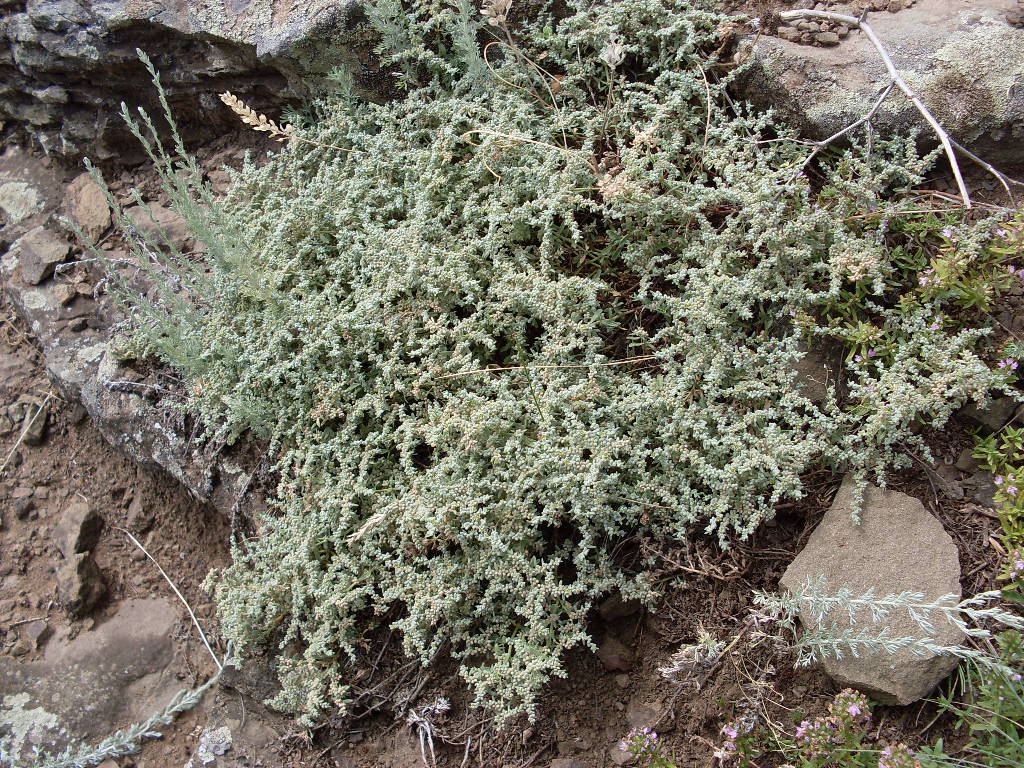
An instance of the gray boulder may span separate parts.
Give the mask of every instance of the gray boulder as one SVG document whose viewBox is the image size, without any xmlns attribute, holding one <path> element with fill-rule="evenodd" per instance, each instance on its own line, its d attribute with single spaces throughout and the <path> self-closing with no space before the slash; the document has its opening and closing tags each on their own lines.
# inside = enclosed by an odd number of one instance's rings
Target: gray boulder
<svg viewBox="0 0 1024 768">
<path fill-rule="evenodd" d="M 58 570 L 58 594 L 61 603 L 71 617 L 78 618 L 88 615 L 99 603 L 106 592 L 106 584 L 102 574 L 91 553 L 70 554 L 63 562 Z"/>
<path fill-rule="evenodd" d="M 872 13 L 866 18 L 891 55 L 896 67 L 947 131 L 957 140 L 997 166 L 1024 162 L 1024 30 L 1006 22 L 1018 8 L 1017 0 L 921 0 L 897 13 Z M 882 61 L 871 43 L 856 29 L 837 44 L 827 48 L 802 45 L 765 34 L 745 43 L 740 54 L 753 56 L 753 64 L 740 81 L 741 94 L 760 106 L 775 108 L 788 122 L 813 138 L 824 139 L 865 115 L 889 80 Z M 929 130 L 917 110 L 904 95 L 894 90 L 872 121 L 883 135 L 905 135 L 913 126 Z M 921 138 L 934 145 L 934 136 L 923 133 Z M 847 9 L 835 7 L 838 12 L 852 13 Z"/>
<path fill-rule="evenodd" d="M 898 492 L 867 486 L 859 525 L 852 520 L 853 480 L 847 477 L 830 508 L 804 548 L 782 576 L 781 588 L 794 593 L 809 581 L 822 579 L 829 594 L 848 586 L 856 596 L 872 589 L 880 596 L 909 591 L 922 592 L 928 600 L 952 593 L 960 596 L 958 554 L 953 540 L 919 500 Z M 857 688 L 884 703 L 907 705 L 928 695 L 959 663 L 955 657 L 928 653 L 920 657 L 905 649 L 892 655 L 880 651 L 824 661 L 823 670 L 841 686 Z M 880 621 L 861 614 L 853 626 L 845 613 L 830 615 L 827 624 L 835 620 L 838 629 L 868 630 L 872 635 L 887 630 L 892 637 L 923 636 L 921 628 L 903 611 L 895 611 Z M 961 631 L 947 622 L 936 622 L 932 638 L 941 645 L 957 645 L 964 639 Z M 804 627 L 817 625 L 820 616 L 808 607 L 800 615 Z"/>
</svg>

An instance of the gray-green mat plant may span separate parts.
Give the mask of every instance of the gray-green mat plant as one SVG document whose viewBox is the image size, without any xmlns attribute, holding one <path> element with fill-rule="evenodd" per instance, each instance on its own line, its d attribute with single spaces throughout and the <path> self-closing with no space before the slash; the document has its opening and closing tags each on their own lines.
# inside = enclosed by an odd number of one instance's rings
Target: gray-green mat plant
<svg viewBox="0 0 1024 768">
<path fill-rule="evenodd" d="M 957 407 L 1006 382 L 973 351 L 984 330 L 937 328 L 927 305 L 907 312 L 885 304 L 881 276 L 889 259 L 887 222 L 928 167 L 909 138 L 833 154 L 823 162 L 817 183 L 795 172 L 808 152 L 771 118 L 729 98 L 728 19 L 706 3 L 647 0 L 519 7 L 489 4 L 484 15 L 463 0 L 374 0 L 365 5 L 381 65 L 405 96 L 379 105 L 356 100 L 340 72 L 338 91 L 292 122 L 281 152 L 234 175 L 229 197 L 218 202 L 180 142 L 165 149 L 146 118 L 127 118 L 162 175 L 166 191 L 206 251 L 201 260 L 138 232 L 110 197 L 150 285 L 145 295 L 119 265 L 112 265 L 110 286 L 132 314 L 131 348 L 173 364 L 187 380 L 195 411 L 219 438 L 232 440 L 247 432 L 269 442 L 281 483 L 256 537 L 237 543 L 233 564 L 212 579 L 225 633 L 243 656 L 273 647 L 283 688 L 273 703 L 309 723 L 350 698 L 349 677 L 371 631 L 384 622 L 399 632 L 408 653 L 427 662 L 444 649 L 456 659 L 477 703 L 506 719 L 535 712 L 539 694 L 573 645 L 592 645 L 585 623 L 593 602 L 616 588 L 626 597 L 653 598 L 645 561 L 624 564 L 608 554 L 632 537 L 749 536 L 781 501 L 801 498 L 804 473 L 823 466 L 877 479 L 906 460 L 905 445 L 926 451 L 913 425 L 943 423 Z M 878 275 L 874 305 L 891 341 L 884 359 L 849 366 L 849 397 L 810 400 L 796 376 L 815 313 L 851 282 Z M 967 236 L 983 242 L 986 230 L 963 228 Z"/>
</svg>

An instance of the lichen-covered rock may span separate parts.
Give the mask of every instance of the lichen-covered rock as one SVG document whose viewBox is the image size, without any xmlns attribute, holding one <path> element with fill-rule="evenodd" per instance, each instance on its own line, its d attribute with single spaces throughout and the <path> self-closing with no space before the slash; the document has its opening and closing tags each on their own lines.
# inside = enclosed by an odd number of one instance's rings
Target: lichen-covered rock
<svg viewBox="0 0 1024 768">
<path fill-rule="evenodd" d="M 1018 7 L 1016 0 L 923 0 L 897 13 L 870 13 L 867 20 L 890 53 L 897 68 L 947 131 L 991 162 L 1009 165 L 1024 160 L 1024 30 L 1007 24 L 1008 15 Z M 741 79 L 741 94 L 760 106 L 772 106 L 790 122 L 813 138 L 826 138 L 866 114 L 890 79 L 875 48 L 863 34 L 853 29 L 846 38 L 827 48 L 803 46 L 789 40 L 762 35 L 746 44 L 744 54 L 753 54 L 753 65 Z M 905 135 L 914 126 L 929 130 L 915 107 L 900 92 L 893 91 L 872 122 L 885 135 Z M 924 132 L 923 139 L 934 143 L 934 137 Z"/>
<path fill-rule="evenodd" d="M 871 589 L 880 596 L 908 591 L 922 592 L 928 600 L 951 594 L 960 595 L 958 554 L 953 540 L 919 500 L 898 492 L 868 486 L 858 525 L 852 515 L 853 480 L 847 478 L 820 524 L 781 579 L 781 587 L 794 593 L 809 581 L 824 579 L 824 589 L 832 594 L 844 586 L 861 595 Z M 907 705 L 928 695 L 958 664 L 956 657 L 932 654 L 917 656 L 907 649 L 891 655 L 884 652 L 860 652 L 860 656 L 826 660 L 822 667 L 840 686 L 857 688 L 884 703 Z M 859 617 L 856 630 L 866 629 L 872 634 L 888 629 L 891 637 L 922 636 L 923 630 L 904 612 L 894 612 L 884 619 L 874 621 L 868 616 Z M 961 631 L 947 622 L 936 622 L 934 640 L 943 645 L 956 645 L 964 639 Z M 818 616 L 808 607 L 800 615 L 805 626 L 817 624 Z M 835 616 L 840 630 L 850 627 L 847 616 Z"/>
<path fill-rule="evenodd" d="M 0 9 L 0 52 L 0 94 L 0 119 L 16 123 L 33 135 L 48 152 L 74 157 L 86 154 L 103 159 L 132 159 L 141 155 L 118 115 L 122 100 L 158 112 L 154 90 L 135 50 L 144 50 L 160 70 L 180 127 L 192 138 L 209 138 L 237 125 L 237 118 L 217 101 L 218 93 L 230 89 L 260 111 L 271 111 L 288 101 L 309 95 L 325 87 L 327 74 L 344 63 L 355 66 L 357 85 L 370 94 L 386 88 L 386 78 L 374 68 L 369 46 L 358 26 L 362 16 L 358 0 L 311 0 L 304 2 L 269 0 L 196 0 L 185 3 L 168 0 L 112 0 L 108 2 L 70 0 L 32 0 Z"/>
<path fill-rule="evenodd" d="M 169 668 L 174 662 L 173 630 L 177 622 L 175 606 L 163 599 L 134 599 L 121 602 L 115 615 L 92 630 L 84 631 L 71 641 L 62 632 L 48 641 L 42 661 L 22 662 L 0 656 L 0 737 L 9 737 L 9 753 L 17 765 L 36 765 L 35 750 L 60 751 L 71 742 L 95 743 L 119 729 L 144 720 L 162 708 L 178 686 Z"/>
<path fill-rule="evenodd" d="M 32 215 L 41 211 L 45 203 L 36 188 L 27 182 L 19 181 L 10 181 L 0 185 L 0 210 L 9 224 L 17 224 Z"/>
</svg>

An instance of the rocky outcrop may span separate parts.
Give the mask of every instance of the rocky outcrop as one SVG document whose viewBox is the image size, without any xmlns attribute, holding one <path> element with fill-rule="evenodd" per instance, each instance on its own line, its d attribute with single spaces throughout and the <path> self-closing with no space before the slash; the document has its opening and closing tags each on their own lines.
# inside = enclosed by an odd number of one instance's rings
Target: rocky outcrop
<svg viewBox="0 0 1024 768">
<path fill-rule="evenodd" d="M 22 196 L 5 205 L 0 200 L 0 217 L 7 222 L 1 234 L 14 244 L 0 259 L 0 277 L 8 297 L 41 346 L 49 376 L 68 400 L 80 401 L 107 441 L 144 467 L 161 469 L 171 474 L 200 500 L 208 501 L 228 513 L 249 483 L 250 475 L 222 455 L 209 455 L 180 415 L 180 400 L 154 380 L 148 381 L 119 356 L 111 341 L 109 327 L 121 317 L 107 298 L 96 300 L 93 283 L 75 280 L 71 271 L 58 273 L 65 258 L 82 258 L 69 234 L 60 229 L 56 214 L 65 198 L 59 176 L 53 166 L 13 149 L 0 157 L 0 185 L 23 184 Z M 67 569 L 68 602 L 80 606 L 79 597 L 90 598 L 94 593 L 80 589 L 78 576 L 92 576 L 88 564 L 79 564 L 79 570 Z M 45 231 L 50 255 L 41 270 L 36 253 L 24 245 L 27 237 Z M 42 201 L 28 215 L 18 218 L 10 213 L 26 210 L 23 199 Z M 154 205 L 154 216 L 174 215 L 171 211 Z M 146 213 L 139 208 L 140 222 Z"/>
<path fill-rule="evenodd" d="M 76 158 L 85 153 L 100 159 L 130 159 L 140 152 L 118 115 L 122 100 L 133 110 L 137 105 L 159 114 L 155 91 L 135 49 L 143 49 L 159 70 L 178 124 L 192 139 L 210 138 L 236 126 L 237 118 L 221 105 L 216 94 L 229 89 L 263 112 L 323 88 L 328 73 L 345 63 L 355 68 L 358 86 L 371 95 L 380 93 L 387 85 L 374 68 L 360 23 L 362 17 L 358 0 L 142 0 L 28 0 L 23 4 L 0 4 L 0 119 L 29 131 L 47 152 Z"/>
<path fill-rule="evenodd" d="M 922 593 L 929 601 L 951 593 L 960 596 L 958 550 L 938 520 L 930 514 L 919 500 L 898 492 L 867 486 L 859 525 L 852 518 L 853 480 L 847 477 L 833 503 L 805 547 L 783 575 L 780 586 L 793 593 L 810 581 L 824 580 L 824 590 L 831 594 L 846 586 L 857 596 L 873 589 L 877 597 L 909 591 Z M 860 651 L 858 656 L 825 660 L 823 668 L 840 686 L 858 688 L 883 703 L 906 705 L 928 695 L 959 663 L 956 657 L 926 653 L 918 656 L 906 649 L 891 655 L 882 651 Z M 854 627 L 846 614 L 829 616 L 829 625 L 834 619 L 838 630 L 866 631 L 873 636 L 887 630 L 891 637 L 922 637 L 923 629 L 904 611 L 895 611 L 880 619 L 860 615 Z M 948 621 L 936 622 L 932 639 L 942 646 L 958 645 L 963 639 L 963 633 Z M 817 625 L 819 616 L 807 606 L 800 614 L 804 627 Z"/>
<path fill-rule="evenodd" d="M 1024 162 L 1024 29 L 1013 25 L 1021 8 L 1018 0 L 919 0 L 912 8 L 900 4 L 898 13 L 869 13 L 867 20 L 890 53 L 897 68 L 950 135 L 991 162 L 1008 165 Z M 747 42 L 740 55 L 753 57 L 752 65 L 740 80 L 741 95 L 762 107 L 772 107 L 793 125 L 812 138 L 824 139 L 868 113 L 889 78 L 883 64 L 869 40 L 855 28 L 826 48 L 814 47 L 763 34 Z M 924 129 L 922 140 L 935 143 L 918 111 L 901 93 L 893 92 L 871 122 L 885 136 L 905 136 L 914 126 Z M 859 10 L 829 5 L 829 10 L 859 16 Z"/>
</svg>

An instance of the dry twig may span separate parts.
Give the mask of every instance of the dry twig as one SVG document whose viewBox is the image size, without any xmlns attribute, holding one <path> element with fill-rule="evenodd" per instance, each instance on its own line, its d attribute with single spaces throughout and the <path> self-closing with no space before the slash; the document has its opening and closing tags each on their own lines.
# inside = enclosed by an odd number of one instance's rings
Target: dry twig
<svg viewBox="0 0 1024 768">
<path fill-rule="evenodd" d="M 52 396 L 52 393 L 47 393 L 43 403 L 38 406 L 35 412 L 30 419 L 25 419 L 25 424 L 15 443 L 8 453 L 4 461 L 0 466 L 0 471 L 4 470 L 15 452 L 22 443 L 25 437 L 40 415 L 45 409 Z"/>
</svg>

